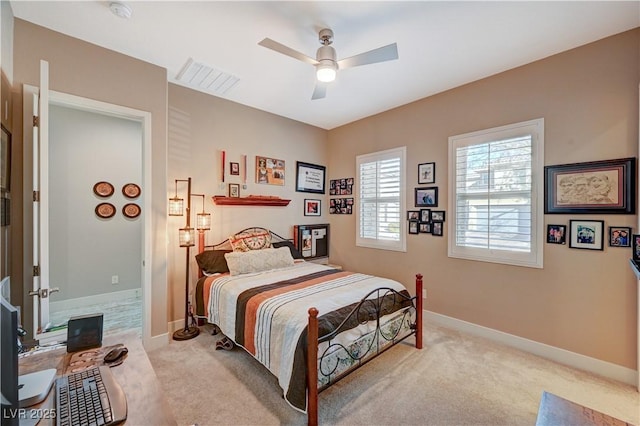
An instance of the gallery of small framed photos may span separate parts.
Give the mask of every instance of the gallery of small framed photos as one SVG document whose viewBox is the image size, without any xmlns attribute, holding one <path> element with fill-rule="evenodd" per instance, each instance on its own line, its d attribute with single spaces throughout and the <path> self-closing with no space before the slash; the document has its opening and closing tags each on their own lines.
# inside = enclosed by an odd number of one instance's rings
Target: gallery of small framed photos
<svg viewBox="0 0 640 426">
<path fill-rule="evenodd" d="M 445 217 L 445 211 L 431 209 L 438 206 L 438 186 L 425 186 L 414 188 L 414 206 L 421 208 L 418 210 L 411 210 L 407 212 L 408 230 L 408 234 L 430 234 L 436 236 L 443 236 Z M 435 162 L 424 163 L 418 164 L 418 184 L 434 184 L 436 179 L 435 172 L 436 166 Z"/>
<path fill-rule="evenodd" d="M 555 244 L 566 245 L 567 241 L 570 248 L 604 251 L 605 241 L 608 241 L 608 247 L 632 247 L 633 243 L 635 254 L 636 235 L 634 235 L 631 227 L 623 226 L 609 226 L 605 234 L 605 223 L 601 220 L 569 220 L 569 226 L 562 224 L 548 224 L 546 232 L 546 242 L 550 244 Z M 640 253 L 640 238 L 637 239 L 639 255 Z"/>
<path fill-rule="evenodd" d="M 353 190 L 354 178 L 342 178 L 338 179 L 330 180 L 329 195 L 338 196 L 353 195 Z M 352 214 L 353 212 L 354 198 L 330 198 L 329 214 Z"/>
</svg>

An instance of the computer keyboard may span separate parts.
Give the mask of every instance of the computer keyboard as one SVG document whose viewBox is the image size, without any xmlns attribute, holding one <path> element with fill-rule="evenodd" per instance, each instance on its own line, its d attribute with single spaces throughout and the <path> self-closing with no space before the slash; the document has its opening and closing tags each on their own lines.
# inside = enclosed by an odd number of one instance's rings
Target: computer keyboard
<svg viewBox="0 0 640 426">
<path fill-rule="evenodd" d="M 126 395 L 113 376 L 109 367 L 101 366 L 88 369 L 63 376 L 56 379 L 56 426 L 86 426 L 115 425 L 125 420 L 127 416 L 127 408 Z"/>
</svg>

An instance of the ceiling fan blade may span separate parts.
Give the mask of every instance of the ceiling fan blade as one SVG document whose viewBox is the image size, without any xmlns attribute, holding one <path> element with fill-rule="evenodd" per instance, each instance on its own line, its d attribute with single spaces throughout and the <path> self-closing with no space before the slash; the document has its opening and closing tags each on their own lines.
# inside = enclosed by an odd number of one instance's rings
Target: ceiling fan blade
<svg viewBox="0 0 640 426">
<path fill-rule="evenodd" d="M 393 43 L 373 50 L 340 60 L 337 62 L 340 69 L 348 68 L 352 67 L 381 62 L 398 59 L 397 44 Z"/>
<path fill-rule="evenodd" d="M 325 98 L 326 94 L 326 90 L 329 83 L 317 82 L 311 99 L 314 100 L 318 99 Z"/>
<path fill-rule="evenodd" d="M 266 38 L 261 41 L 258 44 L 264 47 L 268 48 L 277 52 L 299 60 L 308 63 L 312 65 L 315 65 L 319 62 L 314 59 L 282 44 L 271 39 Z"/>
</svg>

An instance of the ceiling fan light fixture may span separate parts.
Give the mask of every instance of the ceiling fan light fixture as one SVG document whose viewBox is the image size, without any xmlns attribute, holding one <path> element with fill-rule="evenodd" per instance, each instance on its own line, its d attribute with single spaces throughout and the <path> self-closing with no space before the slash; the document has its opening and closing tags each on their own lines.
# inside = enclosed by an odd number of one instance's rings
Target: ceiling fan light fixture
<svg viewBox="0 0 640 426">
<path fill-rule="evenodd" d="M 327 83 L 335 80 L 337 72 L 337 64 L 330 60 L 323 60 L 318 64 L 316 66 L 316 76 L 318 81 Z"/>
</svg>

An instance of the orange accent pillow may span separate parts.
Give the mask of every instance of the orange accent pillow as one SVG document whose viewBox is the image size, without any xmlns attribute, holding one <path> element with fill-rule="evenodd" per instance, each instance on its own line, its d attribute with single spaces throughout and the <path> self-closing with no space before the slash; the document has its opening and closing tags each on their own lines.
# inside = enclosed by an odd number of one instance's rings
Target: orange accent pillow
<svg viewBox="0 0 640 426">
<path fill-rule="evenodd" d="M 267 231 L 255 231 L 249 232 L 242 232 L 228 237 L 234 252 L 244 252 L 254 250 L 259 250 L 267 248 L 271 248 L 271 234 Z"/>
</svg>

